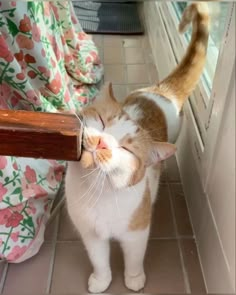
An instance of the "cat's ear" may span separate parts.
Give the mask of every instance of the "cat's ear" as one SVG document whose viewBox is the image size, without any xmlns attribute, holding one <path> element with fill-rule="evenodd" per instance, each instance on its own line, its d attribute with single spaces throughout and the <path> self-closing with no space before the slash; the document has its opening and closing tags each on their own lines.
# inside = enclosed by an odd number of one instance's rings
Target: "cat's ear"
<svg viewBox="0 0 236 295">
<path fill-rule="evenodd" d="M 148 159 L 146 164 L 147 166 L 155 164 L 164 160 L 168 158 L 173 155 L 176 151 L 176 146 L 173 144 L 166 142 L 160 142 L 153 144 L 153 145 L 150 151 L 149 152 Z"/>
<path fill-rule="evenodd" d="M 112 83 L 108 82 L 106 82 L 102 87 L 99 94 L 98 99 L 101 99 L 110 100 L 114 102 L 117 102 L 116 98 L 115 98 L 112 86 Z"/>
</svg>

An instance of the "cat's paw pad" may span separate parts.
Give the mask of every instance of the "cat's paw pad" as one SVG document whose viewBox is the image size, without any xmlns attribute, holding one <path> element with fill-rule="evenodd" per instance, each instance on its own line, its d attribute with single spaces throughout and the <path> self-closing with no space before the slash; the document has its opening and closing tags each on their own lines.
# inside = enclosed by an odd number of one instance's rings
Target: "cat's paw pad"
<svg viewBox="0 0 236 295">
<path fill-rule="evenodd" d="M 108 288 L 110 284 L 112 279 L 111 274 L 107 274 L 106 276 L 101 276 L 103 277 L 96 276 L 92 273 L 89 278 L 88 283 L 88 289 L 90 293 L 99 293 L 103 292 Z"/>
<path fill-rule="evenodd" d="M 136 276 L 133 276 L 125 275 L 125 284 L 127 288 L 134 291 L 138 291 L 142 289 L 144 287 L 146 279 L 145 273 L 144 272 Z"/>
</svg>

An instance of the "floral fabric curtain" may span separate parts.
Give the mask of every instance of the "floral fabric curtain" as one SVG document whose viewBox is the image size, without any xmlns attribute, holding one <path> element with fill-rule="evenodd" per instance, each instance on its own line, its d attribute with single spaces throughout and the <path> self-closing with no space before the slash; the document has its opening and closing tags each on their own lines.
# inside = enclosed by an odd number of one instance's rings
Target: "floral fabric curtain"
<svg viewBox="0 0 236 295">
<path fill-rule="evenodd" d="M 0 1 L 0 109 L 28 110 L 46 112 L 71 111 L 73 112 L 88 104 L 96 97 L 98 90 L 96 85 L 102 80 L 103 68 L 100 61 L 96 47 L 90 37 L 84 33 L 75 15 L 70 1 L 36 2 L 15 1 L 10 2 Z M 21 262 L 37 253 L 43 241 L 45 225 L 50 213 L 51 206 L 60 186 L 66 162 L 61 161 L 29 159 L 25 158 L 8 157 L 0 155 L 0 259 L 5 259 L 11 262 Z"/>
</svg>

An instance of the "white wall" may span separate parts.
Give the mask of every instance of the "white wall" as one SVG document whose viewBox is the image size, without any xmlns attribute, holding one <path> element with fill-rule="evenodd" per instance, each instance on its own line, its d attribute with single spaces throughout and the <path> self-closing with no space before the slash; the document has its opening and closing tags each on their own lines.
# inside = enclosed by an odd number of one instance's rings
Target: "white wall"
<svg viewBox="0 0 236 295">
<path fill-rule="evenodd" d="M 219 103 L 215 103 L 213 109 L 213 115 L 216 119 L 212 121 L 213 126 L 210 125 L 208 132 L 209 139 L 217 134 L 216 144 L 210 151 L 206 148 L 205 155 L 213 155 L 213 164 L 209 169 L 209 177 L 207 181 L 207 187 L 203 187 L 202 175 L 199 169 L 197 162 L 196 152 L 193 147 L 193 140 L 194 124 L 191 118 L 189 105 L 187 102 L 184 109 L 186 115 L 181 133 L 177 144 L 178 146 L 177 158 L 188 206 L 197 244 L 199 256 L 207 289 L 209 293 L 235 293 L 235 70 L 232 76 L 231 83 L 226 95 L 221 99 L 226 101 L 222 120 L 220 124 L 220 128 L 216 131 L 216 127 L 221 120 L 220 115 L 217 123 L 217 114 L 222 112 L 216 107 L 224 105 Z M 161 28 L 154 1 L 144 3 L 144 12 L 147 30 L 149 37 L 156 65 L 164 67 L 166 69 L 157 69 L 161 76 L 169 69 L 172 58 L 168 55 L 168 49 L 164 50 L 166 44 L 160 44 L 162 38 L 165 38 L 165 32 L 160 32 Z M 226 87 L 227 83 L 221 79 L 222 87 Z"/>
</svg>

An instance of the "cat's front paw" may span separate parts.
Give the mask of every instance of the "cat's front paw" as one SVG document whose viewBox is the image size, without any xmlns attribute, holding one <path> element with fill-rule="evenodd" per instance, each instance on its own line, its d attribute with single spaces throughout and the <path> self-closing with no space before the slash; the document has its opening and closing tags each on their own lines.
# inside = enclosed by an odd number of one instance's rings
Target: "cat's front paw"
<svg viewBox="0 0 236 295">
<path fill-rule="evenodd" d="M 111 274 L 112 273 L 107 273 L 109 274 L 101 276 L 97 276 L 93 273 L 92 273 L 89 278 L 88 283 L 88 289 L 90 293 L 99 293 L 103 292 L 108 288 L 110 284 L 112 279 Z"/>
<path fill-rule="evenodd" d="M 134 291 L 138 291 L 142 289 L 144 287 L 146 279 L 145 273 L 143 271 L 142 273 L 137 275 L 138 276 L 131 276 L 126 274 L 125 277 L 125 284 L 127 288 Z"/>
</svg>

